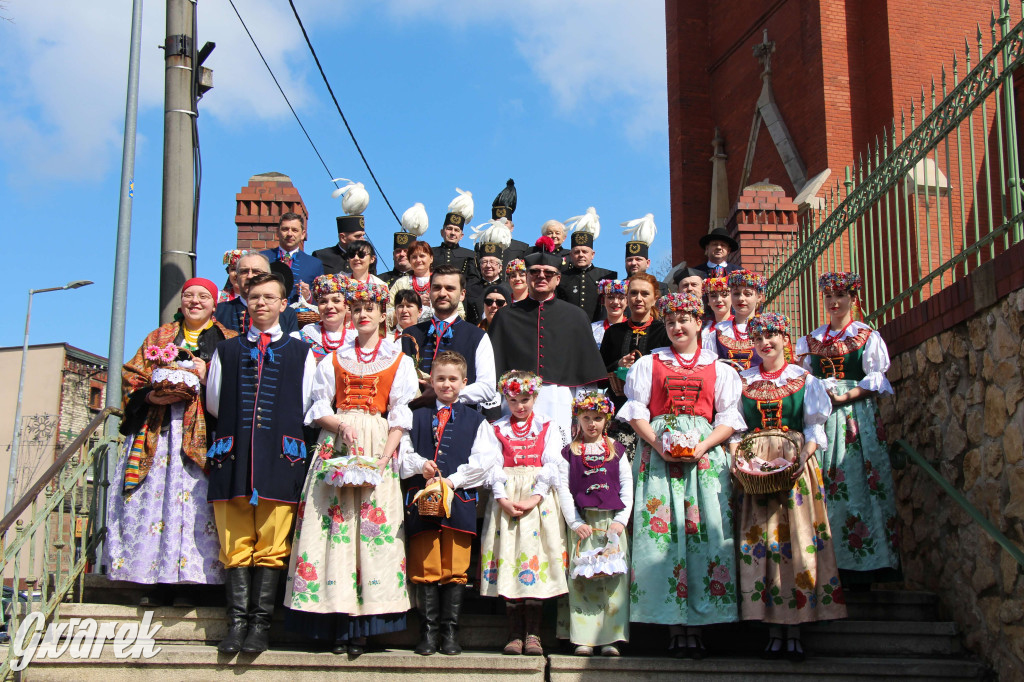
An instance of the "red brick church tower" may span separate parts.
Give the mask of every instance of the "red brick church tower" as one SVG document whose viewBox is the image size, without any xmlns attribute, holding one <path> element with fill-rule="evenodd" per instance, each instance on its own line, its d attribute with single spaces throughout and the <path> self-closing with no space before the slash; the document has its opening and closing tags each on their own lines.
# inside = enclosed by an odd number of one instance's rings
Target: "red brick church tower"
<svg viewBox="0 0 1024 682">
<path fill-rule="evenodd" d="M 992 0 L 855 0 L 666 0 L 670 166 L 673 260 L 697 263 L 704 259 L 697 242 L 710 228 L 737 223 L 736 204 L 755 205 L 758 191 L 767 192 L 761 199 L 775 199 L 778 190 L 743 189 L 763 181 L 781 188 L 782 196 L 791 199 L 777 216 L 785 226 L 793 203 L 802 211 L 845 174 L 845 170 L 906 109 L 944 65 L 948 69 L 955 49 L 962 59 L 965 37 L 974 42 L 978 24 L 997 6 Z"/>
</svg>

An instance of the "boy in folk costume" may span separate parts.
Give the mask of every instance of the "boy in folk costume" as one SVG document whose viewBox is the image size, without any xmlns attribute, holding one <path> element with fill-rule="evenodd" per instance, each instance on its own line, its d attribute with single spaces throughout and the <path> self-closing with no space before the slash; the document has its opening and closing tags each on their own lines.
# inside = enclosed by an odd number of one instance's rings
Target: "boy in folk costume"
<svg viewBox="0 0 1024 682">
<path fill-rule="evenodd" d="M 414 652 L 428 656 L 439 651 L 449 656 L 461 653 L 457 635 L 459 618 L 471 555 L 472 540 L 476 532 L 476 511 L 477 493 L 471 489 L 490 484 L 501 467 L 500 447 L 492 428 L 480 413 L 456 400 L 467 382 L 465 357 L 453 351 L 440 351 L 433 360 L 430 381 L 436 395 L 434 406 L 414 409 L 412 429 L 402 440 L 400 455 L 402 477 L 411 479 L 406 495 L 407 569 L 409 580 L 415 587 L 422 624 L 422 638 Z M 452 494 L 440 516 L 421 516 L 414 496 L 428 485 L 439 483 Z"/>
<path fill-rule="evenodd" d="M 289 542 L 295 507 L 305 479 L 307 451 L 303 439 L 303 421 L 308 405 L 317 360 L 307 344 L 283 333 L 278 319 L 287 306 L 287 290 L 280 278 L 265 272 L 252 277 L 246 288 L 247 305 L 253 323 L 245 335 L 219 343 L 209 364 L 207 380 L 207 412 L 219 418 L 216 436 L 209 451 L 210 479 L 208 499 L 212 504 L 226 575 L 229 632 L 218 648 L 223 653 L 266 651 L 280 572 L 286 568 L 290 551 Z"/>
</svg>

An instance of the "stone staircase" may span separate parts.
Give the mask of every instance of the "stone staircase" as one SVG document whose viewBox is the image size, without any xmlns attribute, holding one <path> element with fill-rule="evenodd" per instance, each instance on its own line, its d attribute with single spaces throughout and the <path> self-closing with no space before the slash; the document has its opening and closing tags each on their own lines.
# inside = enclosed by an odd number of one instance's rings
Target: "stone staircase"
<svg viewBox="0 0 1024 682">
<path fill-rule="evenodd" d="M 964 653 L 955 624 L 940 619 L 937 598 L 929 593 L 883 590 L 848 594 L 849 620 L 805 627 L 803 640 L 810 654 L 805 662 L 765 661 L 758 656 L 767 635 L 758 623 L 707 628 L 704 636 L 711 655 L 702 661 L 669 659 L 662 654 L 668 642 L 665 627 L 634 625 L 629 647 L 621 659 L 578 658 L 557 647 L 553 632 L 554 608 L 546 614 L 545 642 L 550 653 L 545 657 L 506 657 L 496 653 L 503 642 L 504 620 L 498 600 L 470 599 L 462 626 L 462 641 L 467 652 L 458 657 L 423 657 L 410 653 L 418 631 L 415 615 L 410 615 L 410 629 L 379 641 L 388 650 L 368 653 L 354 661 L 326 652 L 309 652 L 309 646 L 284 630 L 279 608 L 273 632 L 274 650 L 255 656 L 224 656 L 213 646 L 225 634 L 226 624 L 219 591 L 203 592 L 204 605 L 197 608 L 156 607 L 151 622 L 162 624 L 156 638 L 161 650 L 153 659 L 141 661 L 116 660 L 109 644 L 98 659 L 88 660 L 35 660 L 23 674 L 22 681 L 53 680 L 119 682 L 123 680 L 232 680 L 245 672 L 260 680 L 321 680 L 356 679 L 367 681 L 396 679 L 437 681 L 446 674 L 457 674 L 461 679 L 621 681 L 624 675 L 650 680 L 732 680 L 741 681 L 797 679 L 864 681 L 984 680 L 989 675 L 985 666 Z M 140 620 L 146 610 L 129 604 L 137 599 L 138 586 L 112 583 L 99 576 L 88 576 L 84 603 L 63 605 L 61 618 L 93 618 L 100 622 L 122 623 Z"/>
</svg>

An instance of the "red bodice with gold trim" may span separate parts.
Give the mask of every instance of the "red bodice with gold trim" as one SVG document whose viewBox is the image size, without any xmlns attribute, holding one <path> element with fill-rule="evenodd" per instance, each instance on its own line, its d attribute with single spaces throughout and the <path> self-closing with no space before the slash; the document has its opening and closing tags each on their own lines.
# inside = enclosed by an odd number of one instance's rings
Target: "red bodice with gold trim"
<svg viewBox="0 0 1024 682">
<path fill-rule="evenodd" d="M 501 443 L 504 463 L 503 467 L 538 467 L 542 465 L 542 459 L 547 430 L 551 422 L 547 422 L 541 427 L 540 432 L 535 438 L 530 436 L 521 439 L 514 437 L 509 438 L 503 435 L 497 426 L 494 427 L 497 438 Z"/>
<path fill-rule="evenodd" d="M 716 377 L 715 362 L 687 371 L 664 362 L 655 353 L 653 357 L 652 376 L 652 394 L 649 409 L 652 417 L 668 414 L 678 415 L 683 414 L 701 416 L 710 422 L 714 414 L 714 388 Z"/>
</svg>

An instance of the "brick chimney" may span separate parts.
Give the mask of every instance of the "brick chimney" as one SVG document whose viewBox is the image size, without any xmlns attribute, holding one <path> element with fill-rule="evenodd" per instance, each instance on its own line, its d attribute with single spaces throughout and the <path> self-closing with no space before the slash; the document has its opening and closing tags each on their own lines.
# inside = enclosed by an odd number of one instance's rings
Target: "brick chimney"
<svg viewBox="0 0 1024 682">
<path fill-rule="evenodd" d="M 726 226 L 740 246 L 739 254 L 729 259 L 747 269 L 767 275 L 777 270 L 779 254 L 783 253 L 783 247 L 795 238 L 798 228 L 798 207 L 779 185 L 770 184 L 768 180 L 745 187 L 732 211 Z"/>
<path fill-rule="evenodd" d="M 245 187 L 236 195 L 236 208 L 237 248 L 248 250 L 260 250 L 273 247 L 276 243 L 276 229 L 281 215 L 290 212 L 300 214 L 308 224 L 308 213 L 304 202 L 288 176 L 277 172 L 269 172 L 252 176 Z"/>
</svg>

